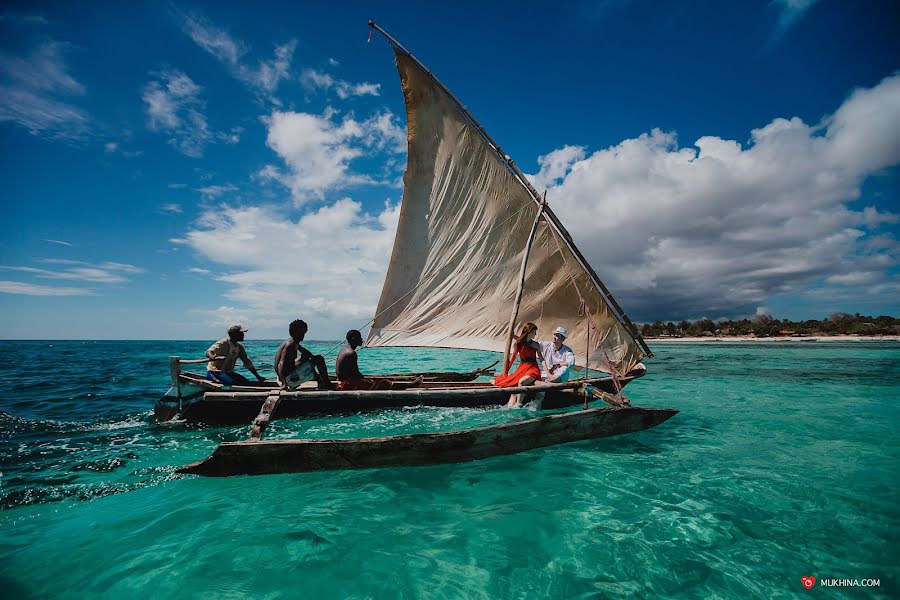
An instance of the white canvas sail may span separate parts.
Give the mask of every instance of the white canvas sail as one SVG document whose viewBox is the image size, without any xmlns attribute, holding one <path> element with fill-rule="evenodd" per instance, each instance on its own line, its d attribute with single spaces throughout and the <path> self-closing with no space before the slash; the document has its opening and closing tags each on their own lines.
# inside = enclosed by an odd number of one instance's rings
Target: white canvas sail
<svg viewBox="0 0 900 600">
<path fill-rule="evenodd" d="M 405 52 L 395 49 L 407 110 L 409 148 L 403 200 L 394 249 L 373 325 L 366 343 L 370 346 L 419 346 L 504 351 L 524 252 L 539 206 L 532 192 L 525 188 L 500 155 L 439 85 Z M 575 352 L 578 364 L 602 371 L 609 371 L 608 364 L 621 376 L 630 371 L 645 354 L 634 330 L 621 322 L 594 278 L 580 262 L 563 230 L 554 224 L 552 214 L 541 216 L 529 256 L 516 330 L 527 320 L 538 324 L 538 339 L 550 339 L 554 326 L 565 326 L 570 334 L 566 342 Z"/>
</svg>

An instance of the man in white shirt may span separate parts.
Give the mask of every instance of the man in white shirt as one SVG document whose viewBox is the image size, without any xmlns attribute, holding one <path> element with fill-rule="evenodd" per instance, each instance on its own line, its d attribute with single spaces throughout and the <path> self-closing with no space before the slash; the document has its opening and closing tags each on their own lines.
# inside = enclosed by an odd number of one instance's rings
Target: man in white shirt
<svg viewBox="0 0 900 600">
<path fill-rule="evenodd" d="M 538 341 L 540 348 L 540 354 L 542 358 L 542 380 L 551 383 L 561 383 L 569 380 L 570 368 L 575 364 L 575 357 L 573 351 L 563 343 L 568 335 L 567 329 L 563 327 L 557 327 L 553 333 L 553 342 Z"/>
</svg>

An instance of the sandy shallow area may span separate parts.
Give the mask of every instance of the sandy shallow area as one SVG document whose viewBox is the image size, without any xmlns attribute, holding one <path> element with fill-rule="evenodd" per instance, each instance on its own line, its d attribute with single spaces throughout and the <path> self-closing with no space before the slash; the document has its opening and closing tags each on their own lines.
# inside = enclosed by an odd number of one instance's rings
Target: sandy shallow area
<svg viewBox="0 0 900 600">
<path fill-rule="evenodd" d="M 879 336 L 851 336 L 805 336 L 801 337 L 791 336 L 758 337 L 740 336 L 721 336 L 687 337 L 673 338 L 669 337 L 643 338 L 649 342 L 655 343 L 689 343 L 712 342 L 762 342 L 766 343 L 777 342 L 862 342 L 885 341 L 895 342 L 900 341 L 900 336 L 893 335 Z"/>
</svg>

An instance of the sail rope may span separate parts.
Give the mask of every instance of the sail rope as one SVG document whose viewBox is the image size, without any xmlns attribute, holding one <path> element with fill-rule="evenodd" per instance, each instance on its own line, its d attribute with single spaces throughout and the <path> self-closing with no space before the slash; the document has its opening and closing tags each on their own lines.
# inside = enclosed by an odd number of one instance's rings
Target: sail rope
<svg viewBox="0 0 900 600">
<path fill-rule="evenodd" d="M 395 305 L 409 296 L 421 286 L 423 282 L 421 280 L 415 286 L 388 306 L 377 313 L 368 321 L 358 329 L 362 329 L 374 323 L 377 318 L 395 306 Z M 493 232 L 506 224 L 526 209 L 534 205 L 525 202 L 520 209 L 512 213 L 505 219 L 490 229 L 485 234 L 485 238 Z M 341 342 L 326 352 L 323 356 L 330 356 L 346 344 Z"/>
<path fill-rule="evenodd" d="M 624 402 L 628 402 L 617 376 L 617 370 L 613 365 L 606 351 L 604 344 L 604 336 L 602 330 L 593 318 L 590 310 L 578 286 L 572 271 L 571 267 L 556 233 L 552 227 L 548 227 L 557 245 L 558 250 L 563 259 L 565 270 L 570 279 L 578 297 L 580 302 L 578 316 L 585 316 L 588 322 L 588 338 L 591 326 L 595 329 L 598 335 L 598 346 L 601 350 L 602 354 L 616 390 L 616 395 L 620 395 Z M 586 360 L 585 368 L 587 376 L 589 372 L 589 361 Z"/>
</svg>

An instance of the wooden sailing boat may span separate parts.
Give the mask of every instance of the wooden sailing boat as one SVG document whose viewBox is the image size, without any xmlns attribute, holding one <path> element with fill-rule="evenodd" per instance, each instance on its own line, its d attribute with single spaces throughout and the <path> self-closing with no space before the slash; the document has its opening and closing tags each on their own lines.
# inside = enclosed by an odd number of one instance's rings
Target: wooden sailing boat
<svg viewBox="0 0 900 600">
<path fill-rule="evenodd" d="M 594 272 L 546 201 L 468 111 L 430 71 L 382 28 L 370 22 L 393 46 L 407 107 L 409 147 L 402 205 L 394 247 L 381 297 L 366 345 L 461 348 L 505 352 L 505 366 L 515 325 L 530 320 L 545 332 L 562 325 L 571 333 L 565 342 L 575 351 L 578 368 L 609 375 L 527 388 L 498 388 L 482 383 L 430 383 L 422 388 L 400 391 L 368 392 L 205 392 L 205 403 L 252 400 L 260 410 L 249 442 L 223 443 L 211 457 L 178 471 L 208 475 L 250 474 L 393 465 L 419 465 L 479 459 L 548 445 L 636 431 L 655 426 L 678 412 L 673 410 L 629 407 L 620 388 L 642 372 L 641 358 L 652 355 L 636 328 Z M 545 408 L 569 406 L 600 398 L 613 406 L 549 416 L 518 423 L 461 432 L 353 440 L 302 440 L 266 442 L 260 440 L 270 418 L 323 411 L 417 405 L 480 406 L 505 403 L 511 393 L 546 391 Z"/>
</svg>

